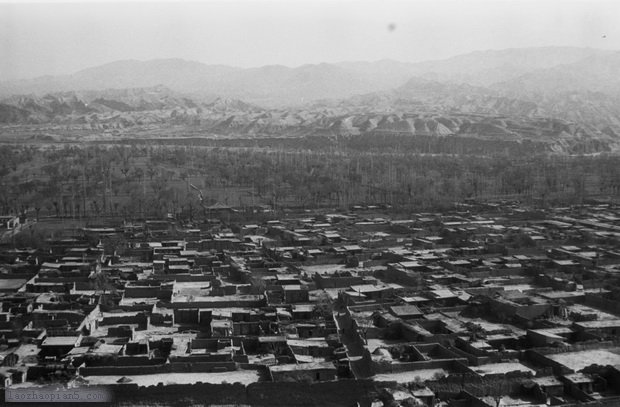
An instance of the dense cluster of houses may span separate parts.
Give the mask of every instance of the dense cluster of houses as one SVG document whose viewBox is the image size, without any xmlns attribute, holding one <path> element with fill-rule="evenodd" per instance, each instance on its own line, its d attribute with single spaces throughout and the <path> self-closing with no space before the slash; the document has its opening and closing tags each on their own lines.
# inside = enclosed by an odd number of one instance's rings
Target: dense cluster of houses
<svg viewBox="0 0 620 407">
<path fill-rule="evenodd" d="M 315 382 L 372 379 L 383 391 L 372 405 L 396 405 L 414 402 L 429 406 L 576 405 L 587 402 L 620 406 L 620 292 L 615 290 L 620 272 L 620 208 L 606 204 L 541 210 L 513 204 L 469 204 L 451 213 L 393 214 L 388 208 L 356 207 L 349 211 L 288 213 L 252 222 L 211 222 L 183 226 L 172 219 L 88 228 L 47 241 L 45 248 L 21 249 L 5 245 L 0 253 L 0 375 L 4 386 L 25 387 L 57 382 L 112 386 L 133 383 L 140 386 L 193 383 Z"/>
</svg>

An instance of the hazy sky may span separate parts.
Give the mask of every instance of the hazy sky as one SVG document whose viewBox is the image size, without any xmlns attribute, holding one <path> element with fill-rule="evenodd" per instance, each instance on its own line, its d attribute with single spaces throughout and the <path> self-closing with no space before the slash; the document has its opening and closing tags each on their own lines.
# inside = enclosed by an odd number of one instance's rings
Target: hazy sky
<svg viewBox="0 0 620 407">
<path fill-rule="evenodd" d="M 70 3 L 46 2 L 32 3 L 0 1 L 0 80 L 73 72 L 88 67 L 123 59 L 181 58 L 212 64 L 223 64 L 246 67 L 276 64 L 295 66 L 310 63 L 389 59 L 415 61 L 443 58 L 476 50 L 555 45 L 588 47 L 620 50 L 620 0 L 584 0 L 431 0 L 396 1 L 392 0 L 361 1 L 349 0 L 228 0 L 193 2 L 101 2 L 85 1 Z"/>
</svg>

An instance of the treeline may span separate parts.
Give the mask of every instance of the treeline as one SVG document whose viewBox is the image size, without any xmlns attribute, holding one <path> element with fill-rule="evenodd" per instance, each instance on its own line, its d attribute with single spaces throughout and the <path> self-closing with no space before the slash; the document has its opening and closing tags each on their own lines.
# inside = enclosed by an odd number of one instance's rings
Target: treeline
<svg viewBox="0 0 620 407">
<path fill-rule="evenodd" d="M 511 197 L 531 201 L 538 199 L 547 203 L 579 203 L 588 197 L 604 195 L 617 196 L 620 191 L 620 156 L 530 156 L 509 158 L 466 155 L 434 155 L 375 152 L 355 152 L 338 150 L 320 151 L 263 150 L 218 148 L 214 149 L 202 149 L 161 147 L 154 149 L 150 159 L 155 163 L 163 163 L 174 168 L 186 168 L 187 176 L 204 175 L 205 188 L 220 186 L 251 186 L 263 197 L 269 197 L 275 203 L 303 206 L 333 205 L 343 207 L 358 203 L 384 203 L 422 207 L 440 206 L 467 199 L 486 199 L 500 197 Z"/>
<path fill-rule="evenodd" d="M 235 148 L 250 148 L 323 151 L 372 152 L 396 152 L 418 154 L 497 155 L 507 157 L 525 155 L 547 155 L 551 153 L 574 154 L 589 154 L 610 152 L 610 147 L 608 141 L 595 139 L 568 139 L 559 143 L 553 140 L 540 140 L 509 138 L 485 138 L 472 136 L 452 135 L 454 136 L 411 135 L 388 132 L 370 132 L 353 136 L 333 134 L 330 130 L 321 131 L 314 128 L 315 135 L 300 137 L 291 137 L 219 138 L 194 137 L 149 139 L 129 138 L 116 141 L 120 144 L 131 145 L 147 144 L 152 145 Z"/>
<path fill-rule="evenodd" d="M 0 174 L 0 212 L 4 214 L 29 210 L 42 215 L 63 217 L 120 216 L 127 218 L 158 216 L 172 213 L 185 217 L 204 216 L 201 206 L 211 205 L 222 199 L 231 206 L 271 205 L 277 209 L 284 207 L 347 207 L 358 204 L 386 204 L 414 209 L 442 209 L 467 199 L 483 200 L 509 198 L 543 205 L 580 203 L 591 197 L 617 197 L 620 193 L 620 157 L 610 155 L 590 156 L 507 155 L 431 154 L 382 149 L 359 151 L 349 148 L 310 149 L 226 148 L 202 148 L 194 146 L 136 145 L 43 147 L 15 146 L 0 147 L 3 165 Z"/>
</svg>

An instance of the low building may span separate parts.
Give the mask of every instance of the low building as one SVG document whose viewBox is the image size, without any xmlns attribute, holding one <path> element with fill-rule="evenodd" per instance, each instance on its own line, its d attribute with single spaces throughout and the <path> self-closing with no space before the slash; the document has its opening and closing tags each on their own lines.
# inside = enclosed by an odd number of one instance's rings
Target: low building
<svg viewBox="0 0 620 407">
<path fill-rule="evenodd" d="M 304 383 L 335 380 L 337 375 L 337 369 L 333 362 L 315 362 L 311 363 L 289 364 L 269 366 L 269 370 L 272 380 L 278 382 L 304 382 Z"/>
</svg>

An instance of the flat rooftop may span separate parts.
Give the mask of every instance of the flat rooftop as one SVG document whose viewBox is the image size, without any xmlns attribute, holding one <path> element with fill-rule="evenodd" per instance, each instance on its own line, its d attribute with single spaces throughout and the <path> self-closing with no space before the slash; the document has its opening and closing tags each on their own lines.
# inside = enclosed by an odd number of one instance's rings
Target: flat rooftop
<svg viewBox="0 0 620 407">
<path fill-rule="evenodd" d="M 321 369 L 336 369 L 336 368 L 333 362 L 312 362 L 314 363 L 291 364 L 285 364 L 268 367 L 271 371 L 278 372 L 299 371 Z"/>
<path fill-rule="evenodd" d="M 80 337 L 74 336 L 57 336 L 53 337 L 48 337 L 43 341 L 42 346 L 75 346 L 79 338 Z"/>
<path fill-rule="evenodd" d="M 603 365 L 620 366 L 620 348 L 614 348 L 613 350 L 609 349 L 596 349 L 584 351 L 553 354 L 545 355 L 550 359 L 559 363 L 575 371 L 578 371 L 593 364 Z"/>
<path fill-rule="evenodd" d="M 443 369 L 439 368 L 433 369 L 423 369 L 412 371 L 408 371 L 392 373 L 388 373 L 378 374 L 372 377 L 373 380 L 379 382 L 384 382 L 395 381 L 398 383 L 406 383 L 415 381 L 419 378 L 421 381 L 432 380 L 437 377 L 444 376 L 448 376 L 449 372 Z"/>
<path fill-rule="evenodd" d="M 0 279 L 0 290 L 16 290 L 23 286 L 27 281 L 26 279 Z"/>
<path fill-rule="evenodd" d="M 536 371 L 518 362 L 503 362 L 501 363 L 495 363 L 487 364 L 479 366 L 471 366 L 470 368 L 475 372 L 482 376 L 493 374 L 505 374 L 516 371 L 523 372 L 529 372 L 535 375 Z"/>
<path fill-rule="evenodd" d="M 232 383 L 239 382 L 245 385 L 260 381 L 259 372 L 252 370 L 236 370 L 238 371 L 219 372 L 181 373 L 152 374 L 142 375 L 125 375 L 131 382 L 141 386 L 151 386 L 156 385 L 161 382 L 165 385 L 170 384 L 193 384 L 197 382 L 219 384 L 225 382 Z M 102 385 L 115 385 L 121 376 L 116 375 L 108 376 L 86 376 L 85 378 L 91 386 L 95 384 Z"/>
</svg>

